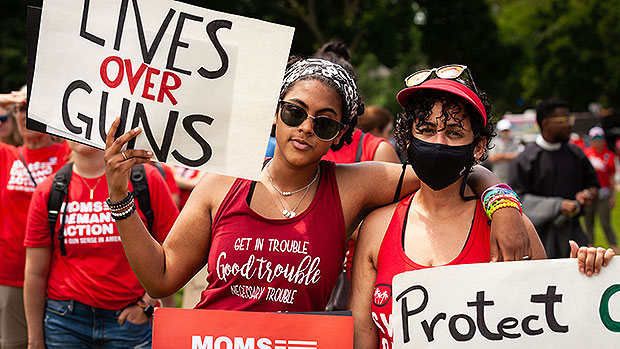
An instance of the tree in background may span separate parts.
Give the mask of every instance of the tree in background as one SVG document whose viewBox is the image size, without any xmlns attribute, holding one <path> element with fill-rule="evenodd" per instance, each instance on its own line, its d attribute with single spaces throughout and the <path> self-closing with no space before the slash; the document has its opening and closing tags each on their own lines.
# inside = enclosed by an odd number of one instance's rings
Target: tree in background
<svg viewBox="0 0 620 349">
<path fill-rule="evenodd" d="M 607 107 L 619 107 L 620 95 L 620 45 L 620 0 L 503 0 L 494 2 L 499 9 L 497 19 L 502 41 L 519 48 L 521 53 L 514 58 L 516 62 L 508 80 L 510 94 L 504 98 L 516 100 L 519 96 L 524 99 L 524 107 L 533 107 L 540 98 L 557 97 L 569 101 L 572 110 L 586 110 L 590 102 L 598 102 Z"/>
<path fill-rule="evenodd" d="M 395 100 L 395 93 L 403 87 L 403 78 L 415 70 L 451 63 L 463 63 L 471 67 L 478 86 L 489 94 L 494 105 L 495 115 L 501 115 L 506 111 L 520 112 L 535 105 L 537 100 L 553 96 L 568 100 L 573 110 L 585 110 L 590 102 L 599 102 L 605 107 L 619 107 L 620 89 L 620 0 L 453 0 L 449 1 L 365 0 L 318 1 L 314 0 L 274 0 L 268 1 L 246 0 L 186 0 L 186 2 L 212 9 L 296 27 L 291 54 L 310 55 L 327 40 L 337 37 L 348 44 L 352 52 L 352 62 L 358 71 L 358 83 L 367 103 L 382 105 L 395 112 L 400 109 Z M 26 5 L 41 5 L 41 0 L 0 1 L 0 92 L 18 89 L 25 82 L 26 52 Z M 149 2 L 141 0 L 142 7 Z"/>
<path fill-rule="evenodd" d="M 20 0 L 16 1 L 0 1 L 0 93 L 19 89 L 26 83 L 26 6 L 31 4 L 36 3 L 40 6 L 40 1 L 27 1 Z"/>
</svg>

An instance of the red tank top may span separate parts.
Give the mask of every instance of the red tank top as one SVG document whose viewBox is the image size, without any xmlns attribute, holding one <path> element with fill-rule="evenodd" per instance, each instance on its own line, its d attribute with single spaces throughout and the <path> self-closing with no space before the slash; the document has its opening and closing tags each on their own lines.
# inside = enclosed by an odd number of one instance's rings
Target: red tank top
<svg viewBox="0 0 620 349">
<path fill-rule="evenodd" d="M 352 163 L 357 162 L 356 159 L 359 147 L 362 146 L 359 162 L 368 161 L 372 161 L 379 145 L 384 142 L 391 145 L 386 139 L 374 136 L 370 133 L 366 133 L 361 144 L 360 141 L 363 132 L 359 129 L 356 128 L 352 135 L 352 142 L 348 145 L 343 146 L 341 149 L 335 152 L 329 148 L 328 152 L 321 158 L 324 160 L 332 161 L 336 163 Z"/>
<path fill-rule="evenodd" d="M 333 162 L 320 161 L 321 173 L 317 191 L 309 207 L 293 219 L 270 219 L 259 215 L 249 207 L 246 201 L 252 182 L 244 179 L 237 179 L 225 197 L 214 219 L 208 262 L 207 288 L 202 293 L 201 300 L 195 308 L 260 311 L 324 311 L 335 283 L 341 271 L 346 245 L 346 234 L 342 209 Z"/>
<path fill-rule="evenodd" d="M 407 271 L 424 269 L 430 267 L 417 264 L 406 255 L 403 246 L 404 227 L 406 226 L 406 220 L 413 194 L 404 199 L 397 205 L 380 247 L 377 264 L 377 275 L 371 305 L 371 314 L 373 321 L 379 330 L 380 342 L 380 348 L 392 348 L 393 340 L 392 315 L 392 280 L 395 275 Z M 487 218 L 481 203 L 478 199 L 468 238 L 464 247 L 458 256 L 445 265 L 482 263 L 490 261 L 490 228 L 487 222 Z"/>
</svg>

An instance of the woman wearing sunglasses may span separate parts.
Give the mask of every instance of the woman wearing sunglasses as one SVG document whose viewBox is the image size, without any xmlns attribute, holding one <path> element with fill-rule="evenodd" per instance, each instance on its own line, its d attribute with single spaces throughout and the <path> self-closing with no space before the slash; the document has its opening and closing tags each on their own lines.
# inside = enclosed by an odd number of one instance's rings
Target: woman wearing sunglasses
<svg viewBox="0 0 620 349">
<path fill-rule="evenodd" d="M 328 301 L 335 282 L 341 271 L 346 247 L 346 228 L 353 224 L 359 213 L 388 203 L 393 199 L 401 169 L 399 165 L 369 162 L 352 165 L 338 165 L 320 160 L 330 147 L 336 151 L 349 139 L 362 105 L 353 78 L 339 65 L 322 59 L 303 59 L 291 63 L 285 73 L 276 115 L 276 145 L 274 158 L 264 167 L 259 182 L 207 173 L 192 194 L 162 246 L 152 239 L 137 216 L 133 213 L 133 200 L 127 193 L 127 177 L 129 168 L 137 163 L 149 161 L 153 154 L 140 150 L 121 151 L 123 145 L 141 131 L 133 130 L 113 140 L 119 120 L 115 121 L 108 133 L 105 160 L 111 203 L 128 218 L 116 221 L 129 260 L 136 274 L 151 296 L 160 297 L 170 295 L 180 288 L 208 262 L 207 287 L 197 308 L 263 311 L 322 311 Z M 420 184 L 410 170 L 402 188 L 403 193 L 409 193 Z M 520 216 L 516 210 L 509 210 L 514 211 L 508 219 Z"/>
<path fill-rule="evenodd" d="M 392 278 L 402 272 L 438 266 L 487 262 L 491 261 L 489 242 L 490 230 L 488 222 L 495 212 L 507 207 L 521 209 L 517 196 L 508 186 L 500 185 L 489 188 L 479 199 L 466 184 L 466 179 L 473 165 L 485 159 L 485 151 L 493 134 L 493 126 L 487 117 L 490 112 L 490 105 L 483 94 L 479 93 L 466 66 L 452 65 L 436 69 L 426 70 L 412 74 L 405 81 L 407 87 L 399 92 L 397 99 L 403 110 L 397 121 L 395 136 L 400 147 L 407 150 L 408 161 L 421 181 L 420 189 L 397 203 L 377 209 L 367 216 L 360 231 L 353 267 L 352 291 L 350 305 L 354 315 L 356 348 L 391 348 L 393 343 L 391 318 L 392 306 L 391 296 L 384 298 L 384 292 L 391 292 Z M 589 275 L 600 270 L 601 264 L 608 264 L 614 251 L 589 248 L 596 258 L 588 260 L 583 271 Z M 532 224 L 527 217 L 523 216 L 532 248 L 532 254 L 522 259 L 545 259 L 545 251 Z M 584 266 L 586 252 L 581 251 L 579 264 Z M 573 257 L 577 256 L 578 246 L 572 242 Z"/>
</svg>

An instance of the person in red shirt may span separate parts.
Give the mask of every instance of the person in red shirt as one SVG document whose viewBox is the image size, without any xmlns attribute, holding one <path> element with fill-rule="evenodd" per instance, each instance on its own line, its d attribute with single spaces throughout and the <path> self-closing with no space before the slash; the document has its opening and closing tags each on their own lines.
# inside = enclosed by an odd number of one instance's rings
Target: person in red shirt
<svg viewBox="0 0 620 349">
<path fill-rule="evenodd" d="M 17 147 L 0 142 L 0 213 L 0 281 L 0 344 L 1 348 L 25 347 L 27 343 L 27 332 L 23 306 L 23 291 L 25 256 L 25 250 L 23 243 L 26 226 L 28 207 L 35 187 L 64 164 L 69 150 L 66 143 L 57 143 L 48 135 L 26 129 L 26 98 L 24 93 L 14 93 L 8 98 L 1 98 L 15 103 L 9 107 L 16 118 L 18 130 L 24 140 L 24 145 Z"/>
<path fill-rule="evenodd" d="M 393 146 L 386 139 L 372 135 L 372 134 L 363 132 L 359 129 L 355 128 L 352 135 L 352 142 L 338 151 L 328 150 L 327 154 L 321 159 L 331 161 L 338 163 L 351 163 L 363 161 L 383 161 L 395 163 L 400 163 L 400 160 Z"/>
<path fill-rule="evenodd" d="M 615 182 L 614 176 L 616 171 L 614 160 L 615 154 L 606 147 L 604 130 L 600 127 L 596 126 L 589 130 L 589 135 L 591 138 L 590 147 L 586 148 L 584 152 L 590 161 L 597 175 L 600 186 L 598 197 L 591 206 L 585 206 L 585 230 L 590 244 L 593 244 L 595 214 L 598 215 L 600 223 L 603 229 L 608 242 L 613 250 L 618 254 L 618 248 L 616 234 L 612 226 L 610 211 L 614 208 L 616 199 Z"/>
<path fill-rule="evenodd" d="M 206 174 L 195 189 L 163 245 L 151 237 L 135 213 L 116 222 L 129 260 L 137 276 L 151 296 L 162 297 L 175 293 L 208 261 L 208 286 L 198 307 L 212 309 L 267 311 L 323 311 L 335 282 L 341 272 L 347 237 L 347 228 L 353 225 L 361 211 L 389 203 L 393 198 L 401 170 L 401 165 L 377 162 L 342 165 L 320 160 L 331 146 L 335 150 L 352 141 L 351 135 L 361 104 L 353 79 L 339 64 L 320 59 L 301 59 L 290 62 L 282 84 L 276 117 L 276 146 L 274 156 L 263 170 L 258 182 L 211 173 Z M 153 153 L 136 149 L 121 151 L 124 145 L 141 131 L 132 130 L 117 138 L 113 137 L 121 119 L 117 118 L 108 132 L 105 161 L 111 203 L 116 206 L 127 201 L 127 177 L 131 165 L 150 161 Z M 412 171 L 408 171 L 401 192 L 410 194 L 419 182 Z M 491 175 L 476 188 L 481 190 L 498 181 L 491 173 L 481 170 L 478 174 Z M 517 210 L 511 210 L 510 221 L 519 216 Z M 511 255 L 524 253 L 521 247 Z"/>
<path fill-rule="evenodd" d="M 202 177 L 204 173 L 200 171 L 195 169 L 187 168 L 180 166 L 174 166 L 174 178 L 180 191 L 180 210 L 184 207 L 192 191 L 198 183 Z"/>
<path fill-rule="evenodd" d="M 165 174 L 164 178 L 169 189 L 171 193 L 173 201 L 177 207 L 181 208 L 181 192 L 179 187 L 175 179 L 174 172 L 173 168 L 171 166 L 161 163 L 159 165 L 163 169 Z"/>
<path fill-rule="evenodd" d="M 397 203 L 380 208 L 370 213 L 363 222 L 354 259 L 350 306 L 353 312 L 355 341 L 356 348 L 391 348 L 393 343 L 391 318 L 392 310 L 391 288 L 394 275 L 407 271 L 447 265 L 489 262 L 491 258 L 488 217 L 496 210 L 502 211 L 503 206 L 491 206 L 486 197 L 500 200 L 502 204 L 518 207 L 516 195 L 506 186 L 495 188 L 484 195 L 485 206 L 466 184 L 466 179 L 473 164 L 484 159 L 493 131 L 493 125 L 487 118 L 490 106 L 476 89 L 467 66 L 451 65 L 435 69 L 416 72 L 406 79 L 407 87 L 399 92 L 397 99 L 404 110 L 397 121 L 395 136 L 400 146 L 407 151 L 407 160 L 421 180 L 420 189 Z M 532 254 L 523 259 L 545 259 L 545 251 L 532 224 L 527 217 L 523 216 L 532 248 Z M 604 251 L 596 256 L 608 263 L 614 254 L 612 250 Z M 585 263 L 585 255 L 580 262 Z"/>
<path fill-rule="evenodd" d="M 24 244 L 26 248 L 26 263 L 24 289 L 24 299 L 28 330 L 29 348 L 63 348 L 107 346 L 114 347 L 126 347 L 151 346 L 151 327 L 148 321 L 156 302 L 145 294 L 144 289 L 135 276 L 124 254 L 122 244 L 114 222 L 115 216 L 106 201 L 108 192 L 102 151 L 88 146 L 70 142 L 72 153 L 72 172 L 66 197 L 60 209 L 53 235 L 48 220 L 48 202 L 54 176 L 47 177 L 35 190 L 28 214 L 28 224 Z M 179 212 L 163 178 L 153 166 L 145 165 L 151 208 L 154 214 L 151 234 L 155 241 L 162 242 L 171 228 Z M 60 230 L 62 234 L 65 254 L 57 237 Z M 144 215 L 138 210 L 137 218 L 146 223 Z"/>
<path fill-rule="evenodd" d="M 394 117 L 391 112 L 387 109 L 383 107 L 375 105 L 372 105 L 365 108 L 365 112 L 359 117 L 358 128 L 377 137 L 383 138 L 392 142 L 394 141 L 393 130 Z"/>
</svg>

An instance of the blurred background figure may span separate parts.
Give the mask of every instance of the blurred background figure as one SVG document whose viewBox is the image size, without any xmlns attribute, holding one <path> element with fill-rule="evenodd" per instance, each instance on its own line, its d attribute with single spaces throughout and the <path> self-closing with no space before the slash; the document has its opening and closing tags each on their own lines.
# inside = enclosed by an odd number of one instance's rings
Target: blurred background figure
<svg viewBox="0 0 620 349">
<path fill-rule="evenodd" d="M 166 164 L 160 163 L 155 163 L 155 167 L 157 168 L 164 178 L 169 189 L 174 203 L 180 210 L 180 201 L 181 203 L 180 194 L 180 189 L 176 181 L 174 174 L 174 170 L 172 166 Z"/>
<path fill-rule="evenodd" d="M 587 145 L 584 139 L 579 133 L 573 132 L 570 134 L 569 141 L 570 143 L 578 147 L 583 150 L 587 149 Z"/>
<path fill-rule="evenodd" d="M 21 136 L 18 131 L 15 118 L 14 111 L 14 107 L 11 105 L 4 105 L 0 104 L 0 142 L 8 144 L 14 146 L 20 146 L 23 142 Z"/>
<path fill-rule="evenodd" d="M 492 165 L 492 170 L 499 178 L 503 182 L 507 182 L 510 163 L 519 154 L 519 144 L 515 139 L 512 132 L 512 123 L 506 119 L 501 119 L 496 126 L 496 131 L 498 136 L 493 139 L 491 147 L 489 151 L 489 157 L 488 162 Z"/>
<path fill-rule="evenodd" d="M 598 215 L 600 224 L 604 232 L 610 247 L 618 254 L 618 248 L 616 235 L 611 223 L 610 211 L 614 208 L 616 196 L 614 173 L 615 175 L 614 153 L 608 149 L 605 140 L 605 132 L 601 127 L 595 126 L 589 130 L 590 142 L 590 147 L 585 149 L 585 153 L 597 174 L 600 186 L 598 198 L 594 200 L 592 206 L 585 208 L 585 223 L 586 233 L 590 245 L 593 245 L 595 215 Z"/>
<path fill-rule="evenodd" d="M 394 118 L 391 112 L 387 109 L 380 106 L 371 105 L 366 107 L 364 113 L 359 116 L 357 127 L 364 132 L 369 133 L 376 137 L 387 139 L 390 143 L 394 144 L 393 139 L 393 130 Z"/>
<path fill-rule="evenodd" d="M 179 209 L 182 209 L 187 201 L 193 189 L 198 183 L 202 177 L 204 173 L 198 170 L 186 168 L 181 166 L 174 166 L 173 173 L 174 171 L 174 178 L 178 187 L 180 190 L 180 196 Z"/>
<path fill-rule="evenodd" d="M 0 143 L 0 336 L 0 345 L 3 349 L 12 348 L 25 348 L 27 344 L 27 331 L 23 303 L 23 292 L 25 257 L 25 249 L 23 245 L 29 204 L 33 193 L 38 184 L 64 164 L 70 150 L 65 142 L 59 143 L 54 141 L 51 136 L 26 129 L 26 96 L 25 87 L 20 91 L 16 91 L 9 94 L 0 94 L 0 102 L 14 117 L 16 130 L 23 140 L 23 145 L 17 147 L 7 143 Z"/>
<path fill-rule="evenodd" d="M 580 208 L 590 206 L 596 197 L 599 186 L 597 176 L 588 159 L 580 148 L 568 142 L 576 118 L 570 114 L 567 102 L 557 99 L 547 99 L 538 103 L 536 111 L 536 119 L 541 131 L 535 142 L 528 145 L 511 163 L 509 171 L 509 183 L 522 200 L 524 213 L 532 220 L 542 241 L 549 259 L 569 257 L 570 249 L 568 241 L 573 239 L 580 245 L 587 245 L 588 240 L 581 227 L 578 216 L 583 213 Z"/>
</svg>

